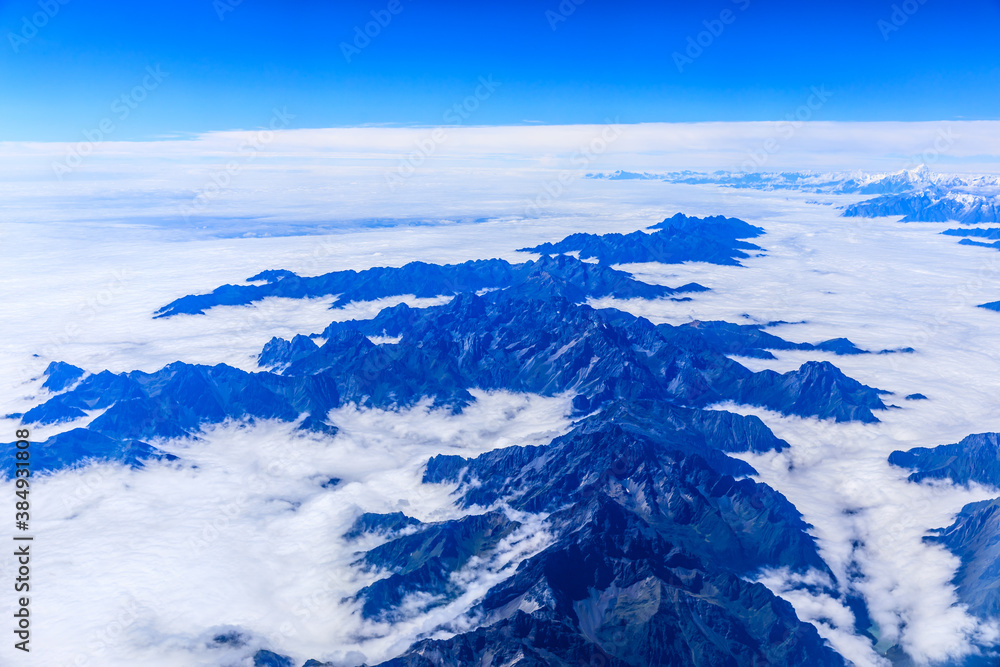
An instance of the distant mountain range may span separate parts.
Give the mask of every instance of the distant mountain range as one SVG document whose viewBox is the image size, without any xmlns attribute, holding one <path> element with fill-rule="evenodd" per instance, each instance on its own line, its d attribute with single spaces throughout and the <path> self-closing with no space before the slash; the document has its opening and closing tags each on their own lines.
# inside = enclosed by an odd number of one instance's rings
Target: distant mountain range
<svg viewBox="0 0 1000 667">
<path fill-rule="evenodd" d="M 549 255 L 556 253 L 577 252 L 580 259 L 596 259 L 603 264 L 619 264 L 645 262 L 656 262 L 668 264 L 697 261 L 726 265 L 741 265 L 738 260 L 749 257 L 745 250 L 763 250 L 758 246 L 742 240 L 763 235 L 764 230 L 737 219 L 718 216 L 701 219 L 688 217 L 679 213 L 649 228 L 653 233 L 638 231 L 628 234 L 574 234 L 556 243 L 547 243 L 531 248 L 523 248 L 522 251 Z"/>
<path fill-rule="evenodd" d="M 870 200 L 848 206 L 843 213 L 847 217 L 868 217 L 903 216 L 900 222 L 940 222 L 955 221 L 965 224 L 991 223 L 1000 221 L 1000 197 L 988 197 L 959 192 L 948 191 L 935 187 L 895 194 L 883 195 Z"/>
<path fill-rule="evenodd" d="M 820 173 L 800 172 L 766 173 L 716 172 L 709 174 L 688 171 L 657 174 L 619 171 L 600 174 L 589 174 L 588 177 L 612 180 L 659 180 L 672 183 L 713 184 L 727 187 L 766 190 L 790 189 L 821 194 L 846 194 L 879 195 L 873 198 L 846 206 L 843 215 L 847 217 L 868 217 L 901 216 L 901 222 L 937 222 L 952 221 L 968 224 L 1000 222 L 1000 176 L 961 176 L 936 174 L 922 164 L 919 168 L 891 173 L 837 172 Z"/>
<path fill-rule="evenodd" d="M 795 172 L 773 173 L 749 173 L 718 171 L 710 174 L 688 171 L 658 174 L 621 171 L 588 174 L 587 178 L 610 180 L 654 180 L 672 183 L 713 184 L 725 187 L 765 190 L 794 190 L 824 194 L 856 194 L 877 196 L 844 206 L 842 215 L 846 217 L 898 217 L 900 222 L 957 222 L 966 226 L 1000 222 L 1000 176 L 964 176 L 935 174 L 925 164 L 917 168 L 893 173 L 835 172 L 823 173 Z M 1000 227 L 948 229 L 943 234 L 963 237 L 959 244 L 990 248 L 1000 250 Z M 979 305 L 983 308 L 1000 311 L 1000 300 Z"/>
</svg>

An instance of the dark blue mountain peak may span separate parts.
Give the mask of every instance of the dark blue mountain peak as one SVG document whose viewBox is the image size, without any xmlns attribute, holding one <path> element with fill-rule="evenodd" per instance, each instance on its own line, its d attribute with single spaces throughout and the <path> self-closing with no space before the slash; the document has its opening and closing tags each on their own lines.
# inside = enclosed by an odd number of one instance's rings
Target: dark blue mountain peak
<svg viewBox="0 0 1000 667">
<path fill-rule="evenodd" d="M 915 482 L 920 482 L 927 479 L 949 479 L 957 484 L 966 484 L 975 482 L 1000 489 L 1000 433 L 981 433 L 967 436 L 958 443 L 938 446 L 931 448 L 920 447 L 904 451 L 894 451 L 889 458 L 889 462 L 893 465 L 914 470 L 908 480 Z"/>
<path fill-rule="evenodd" d="M 369 513 L 362 514 L 354 523 L 349 531 L 344 534 L 345 538 L 351 540 L 370 534 L 392 534 L 414 526 L 421 526 L 420 521 L 401 512 L 387 514 Z"/>
<path fill-rule="evenodd" d="M 452 600 L 463 592 L 454 582 L 451 575 L 467 564 L 474 557 L 484 558 L 521 525 L 517 521 L 512 521 L 500 510 L 445 522 L 421 525 L 416 532 L 392 539 L 388 542 L 368 551 L 357 563 L 371 570 L 389 572 L 388 576 L 360 590 L 356 598 L 362 602 L 362 616 L 389 621 L 395 617 L 395 610 L 409 594 L 422 593 L 433 595 L 432 607 Z"/>
<path fill-rule="evenodd" d="M 294 667 L 294 662 L 289 658 L 265 649 L 261 649 L 253 656 L 253 667 Z"/>
<path fill-rule="evenodd" d="M 961 564 L 953 580 L 961 602 L 969 607 L 969 612 L 985 620 L 991 620 L 1000 616 L 1000 577 L 996 576 L 1000 558 L 1000 497 L 990 500 L 972 503 L 963 508 L 951 526 L 933 531 L 925 540 L 940 544 L 961 559 Z"/>
<path fill-rule="evenodd" d="M 949 229 L 942 232 L 943 235 L 983 238 L 996 241 L 1000 239 L 1000 227 L 974 227 L 972 228 L 967 228 Z"/>
<path fill-rule="evenodd" d="M 556 243 L 547 243 L 519 250 L 544 255 L 555 255 L 578 251 L 580 259 L 596 259 L 602 264 L 612 265 L 645 262 L 657 262 L 666 264 L 699 261 L 727 265 L 740 265 L 739 260 L 750 256 L 743 250 L 762 250 L 759 246 L 740 240 L 760 236 L 764 231 L 741 220 L 719 216 L 701 219 L 678 214 L 650 228 L 653 232 L 637 231 L 627 234 L 614 233 L 604 234 L 579 233 L 571 235 Z"/>
<path fill-rule="evenodd" d="M 55 469 L 90 459 L 115 460 L 134 465 L 139 459 L 159 457 L 158 451 L 143 442 L 151 439 L 188 437 L 198 432 L 204 425 L 221 423 L 230 420 L 251 422 L 257 419 L 275 419 L 291 422 L 304 418 L 299 427 L 334 434 L 337 430 L 321 421 L 330 410 L 341 403 L 336 386 L 326 374 L 320 373 L 305 378 L 289 378 L 267 373 L 250 373 L 222 364 L 210 366 L 174 362 L 153 373 L 137 371 L 115 374 L 107 371 L 87 376 L 72 389 L 55 396 L 25 413 L 21 422 L 47 424 L 66 422 L 87 415 L 86 411 L 103 410 L 87 427 L 52 436 L 41 448 L 44 453 L 33 467 L 37 470 Z"/>
<path fill-rule="evenodd" d="M 258 282 L 263 281 L 269 283 L 273 283 L 286 278 L 296 278 L 298 277 L 294 272 L 286 270 L 280 269 L 278 270 L 265 270 L 246 279 L 246 282 Z"/>
<path fill-rule="evenodd" d="M 137 439 L 112 437 L 93 430 L 82 428 L 76 428 L 54 435 L 32 447 L 32 467 L 34 471 L 43 472 L 76 467 L 99 461 L 112 461 L 135 468 L 143 467 L 145 462 L 155 460 L 176 460 L 176 457 Z M 15 450 L 12 445 L 4 448 L 4 453 L 0 455 L 0 462 L 6 466 L 4 476 L 11 476 L 15 467 L 14 460 Z"/>
<path fill-rule="evenodd" d="M 703 235 L 710 234 L 717 237 L 736 239 L 754 238 L 765 234 L 764 228 L 757 227 L 736 218 L 730 218 L 720 215 L 699 218 L 678 212 L 674 215 L 646 229 L 653 229 L 674 230 L 678 232 Z"/>
<path fill-rule="evenodd" d="M 293 362 L 319 351 L 319 347 L 309 336 L 297 335 L 290 341 L 274 337 L 264 346 L 258 357 L 258 363 L 261 368 L 272 368 L 278 370 L 282 370 Z"/>
<path fill-rule="evenodd" d="M 995 619 L 1000 613 L 1000 579 L 997 572 L 1000 561 L 1000 497 L 991 500 L 974 503 L 965 506 L 951 526 L 933 531 L 925 540 L 941 544 L 962 560 L 954 580 L 961 602 L 969 607 L 970 612 L 984 619 Z M 908 479 L 913 482 L 922 482 L 926 480 L 949 480 L 956 484 L 967 485 L 972 482 L 1000 489 L 1000 433 L 981 433 L 967 436 L 957 443 L 928 448 L 921 447 L 905 451 L 894 451 L 889 458 L 890 464 L 913 470 Z"/>
<path fill-rule="evenodd" d="M 489 664 L 564 666 L 595 663 L 620 667 L 647 665 L 818 665 L 844 665 L 844 661 L 823 643 L 813 626 L 799 622 L 789 604 L 772 595 L 766 588 L 709 566 L 635 513 L 600 493 L 573 509 L 558 513 L 554 522 L 573 524 L 552 545 L 522 563 L 510 577 L 487 592 L 477 610 L 487 621 L 477 629 L 445 640 L 422 640 L 401 657 L 383 663 L 383 667 Z M 567 523 L 565 513 L 574 515 Z"/>
<path fill-rule="evenodd" d="M 46 379 L 42 386 L 55 394 L 68 388 L 85 375 L 85 371 L 80 368 L 64 362 L 52 361 L 47 367 L 43 373 Z"/>
<path fill-rule="evenodd" d="M 759 324 L 736 324 L 723 321 L 693 321 L 681 326 L 695 329 L 718 350 L 729 355 L 773 359 L 770 350 L 801 350 L 831 352 L 837 355 L 849 355 L 868 354 L 871 352 L 859 348 L 847 338 L 837 338 L 814 344 L 806 343 L 793 343 L 763 330 L 777 323 Z"/>
<path fill-rule="evenodd" d="M 301 298 L 338 296 L 331 308 L 341 308 L 349 303 L 410 294 L 422 298 L 452 296 L 458 293 L 500 289 L 528 282 L 551 281 L 553 291 L 582 302 L 588 297 L 657 298 L 683 292 L 705 291 L 703 286 L 692 284 L 677 288 L 641 283 L 629 274 L 569 257 L 559 257 L 513 265 L 501 259 L 476 260 L 454 265 L 438 265 L 412 261 L 401 268 L 377 267 L 361 271 L 345 270 L 312 277 L 300 277 L 287 270 L 267 270 L 250 278 L 268 280 L 264 285 L 225 285 L 208 294 L 184 296 L 159 309 L 154 316 L 164 318 L 180 314 L 201 314 L 213 307 L 231 305 L 248 305 L 268 297 Z"/>
<path fill-rule="evenodd" d="M 727 413 L 709 420 L 703 411 L 678 409 L 665 404 L 645 403 L 631 409 L 621 405 L 584 420 L 569 433 L 542 447 L 512 447 L 489 452 L 472 459 L 440 455 L 429 460 L 424 476 L 425 483 L 459 482 L 460 505 L 488 507 L 501 502 L 524 512 L 555 512 L 604 494 L 670 533 L 679 544 L 689 544 L 712 562 L 745 574 L 775 559 L 787 567 L 826 570 L 798 512 L 778 493 L 749 479 L 737 480 L 730 472 L 741 476 L 754 471 L 746 463 L 727 457 L 725 452 L 777 450 L 787 446 L 758 421 Z M 708 533 L 713 535 L 710 545 L 704 543 Z M 792 539 L 789 530 L 802 532 Z"/>
<path fill-rule="evenodd" d="M 963 224 L 993 223 L 1000 222 L 1000 203 L 994 198 L 958 192 L 952 192 L 934 185 L 928 187 L 883 195 L 847 206 L 843 215 L 849 217 L 903 216 L 900 222 L 937 222 L 956 221 Z"/>
<path fill-rule="evenodd" d="M 221 645 L 225 645 L 237 647 L 241 647 L 247 645 L 251 638 L 243 632 L 237 629 L 220 632 L 212 637 L 212 643 Z"/>
<path fill-rule="evenodd" d="M 783 376 L 769 371 L 754 374 L 726 356 L 735 352 L 762 357 L 761 348 L 802 348 L 748 325 L 657 325 L 615 309 L 596 310 L 559 296 L 541 299 L 531 282 L 479 296 L 464 292 L 447 304 L 421 309 L 398 306 L 382 310 L 374 319 L 333 322 L 322 334 L 326 344 L 316 349 L 303 341 L 298 354 L 290 341 L 271 341 L 260 358 L 263 365 L 283 368 L 283 375 L 306 376 L 322 371 L 360 369 L 340 392 L 348 399 L 384 405 L 390 396 L 401 403 L 429 395 L 442 405 L 464 406 L 470 399 L 468 389 L 503 389 L 547 394 L 570 391 L 580 394 L 575 404 L 581 415 L 612 399 L 667 397 L 678 405 L 701 406 L 728 400 L 771 408 L 782 413 L 874 421 L 873 409 L 884 409 L 876 390 L 850 380 L 830 363 L 810 364 Z M 396 344 L 375 346 L 366 337 L 386 335 L 400 338 Z"/>
</svg>

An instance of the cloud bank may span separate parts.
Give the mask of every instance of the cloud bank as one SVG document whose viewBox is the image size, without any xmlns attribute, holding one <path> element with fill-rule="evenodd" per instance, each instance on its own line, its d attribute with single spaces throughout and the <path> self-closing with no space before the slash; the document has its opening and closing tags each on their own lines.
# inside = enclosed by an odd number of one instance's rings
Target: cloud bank
<svg viewBox="0 0 1000 667">
<path fill-rule="evenodd" d="M 378 536 L 348 543 L 342 536 L 361 512 L 403 512 L 422 521 L 448 520 L 463 515 L 451 502 L 451 485 L 420 484 L 424 462 L 437 452 L 473 456 L 496 447 L 545 443 L 568 428 L 569 399 L 478 392 L 477 402 L 458 416 L 423 405 L 397 412 L 342 408 L 331 413 L 331 421 L 342 430 L 333 438 L 294 431 L 288 423 L 228 424 L 207 430 L 199 439 L 157 443 L 182 459 L 136 470 L 104 464 L 38 478 L 33 488 L 37 517 L 34 605 L 39 619 L 31 657 L 51 665 L 219 665 L 266 647 L 295 656 L 301 664 L 309 657 L 375 663 L 402 651 L 419 635 L 457 618 L 494 582 L 508 575 L 496 572 L 547 545 L 540 517 L 521 517 L 527 524 L 508 539 L 497 562 L 471 564 L 459 575 L 474 586 L 458 601 L 391 626 L 360 620 L 350 596 L 379 576 L 352 566 L 359 550 L 377 545 Z M 213 644 L 212 637 L 234 631 L 245 637 L 246 647 Z M 5 559 L 0 576 L 13 576 Z M 4 483 L 4 492 L 13 495 L 12 484 Z"/>
<path fill-rule="evenodd" d="M 181 213 L 247 135 L 222 132 L 186 140 L 104 144 L 61 182 L 49 168 L 66 145 L 0 144 L 4 210 L 0 231 L 10 260 L 0 265 L 0 282 L 10 297 L 0 329 L 0 414 L 23 411 L 44 396 L 38 377 L 49 361 L 61 359 L 91 370 L 152 370 L 176 359 L 253 368 L 253 358 L 269 337 L 319 331 L 334 319 L 370 316 L 390 300 L 330 312 L 327 301 L 270 300 L 255 306 L 154 321 L 151 313 L 176 297 L 236 282 L 267 268 L 284 268 L 306 275 L 422 260 L 442 263 L 489 257 L 524 261 L 514 249 L 560 239 L 572 232 L 631 232 L 674 213 L 734 215 L 766 229 L 763 255 L 747 259 L 743 268 L 695 264 L 624 266 L 643 281 L 674 285 L 695 281 L 713 289 L 687 302 L 598 302 L 661 321 L 803 322 L 774 328 L 785 339 L 813 342 L 844 335 L 867 350 L 914 346 L 913 355 L 836 357 L 837 366 L 864 383 L 896 392 L 879 426 L 831 424 L 754 411 L 793 447 L 784 454 L 749 458 L 763 480 L 785 494 L 805 514 L 838 581 L 864 596 L 883 642 L 899 641 L 918 662 L 962 655 L 976 639 L 997 636 L 958 607 L 950 580 L 958 563 L 946 552 L 921 541 L 926 530 L 948 524 L 961 505 L 993 491 L 910 484 L 885 461 L 890 451 L 957 441 L 969 433 L 1000 430 L 994 388 L 1000 365 L 993 336 L 998 315 L 974 306 L 995 299 L 1000 257 L 994 250 L 959 245 L 939 232 L 951 225 L 841 218 L 836 207 L 855 202 L 856 196 L 730 190 L 649 182 L 583 181 L 586 171 L 731 168 L 777 128 L 765 124 L 630 126 L 582 165 L 578 158 L 605 127 L 457 129 L 393 192 L 384 180 L 429 129 L 341 129 L 278 133 L 213 196 L 198 218 Z M 48 577 L 37 595 L 52 663 L 110 664 L 96 650 L 140 664 L 223 664 L 244 658 L 248 648 L 207 647 L 216 632 L 246 632 L 249 647 L 269 645 L 296 656 L 358 662 L 391 655 L 444 617 L 418 619 L 395 638 L 353 620 L 341 599 L 360 580 L 339 537 L 358 511 L 403 511 L 425 520 L 453 516 L 447 489 L 417 485 L 420 464 L 436 452 L 471 454 L 499 445 L 543 442 L 566 427 L 567 405 L 560 400 L 493 394 L 457 418 L 420 408 L 398 414 L 340 410 L 333 419 L 343 430 L 334 441 L 291 433 L 285 425 L 221 426 L 195 442 L 161 443 L 182 456 L 184 465 L 157 463 L 137 472 L 104 465 L 60 473 L 37 486 L 41 534 L 48 546 L 37 567 Z M 809 124 L 772 156 L 768 168 L 901 169 L 950 126 L 957 137 L 934 168 L 991 170 L 1000 151 L 996 123 Z M 792 601 L 846 655 L 863 665 L 880 661 L 851 631 L 845 609 L 831 598 L 809 596 L 780 573 L 762 573 L 762 580 Z M 753 369 L 789 370 L 820 354 L 782 351 L 776 360 L 739 360 Z M 903 403 L 901 397 L 917 391 L 931 400 Z M 340 582 L 316 599 L 331 574 Z M 322 487 L 332 476 L 346 480 L 332 489 Z M 538 546 L 522 539 L 510 551 Z M 217 602 L 197 595 L 215 589 Z"/>
</svg>

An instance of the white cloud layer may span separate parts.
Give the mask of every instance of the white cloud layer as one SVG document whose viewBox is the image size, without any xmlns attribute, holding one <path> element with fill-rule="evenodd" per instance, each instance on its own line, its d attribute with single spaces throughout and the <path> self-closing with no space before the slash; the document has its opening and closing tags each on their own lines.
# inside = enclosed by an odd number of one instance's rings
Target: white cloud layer
<svg viewBox="0 0 1000 667">
<path fill-rule="evenodd" d="M 330 420 L 342 430 L 335 438 L 294 432 L 290 424 L 262 423 L 252 427 L 229 424 L 210 429 L 198 440 L 160 443 L 161 447 L 183 458 L 181 463 L 152 463 L 140 471 L 104 464 L 36 479 L 31 493 L 36 509 L 32 596 L 36 626 L 32 640 L 31 664 L 170 667 L 223 664 L 227 651 L 207 647 L 212 636 L 228 629 L 246 634 L 252 647 L 264 646 L 296 657 L 300 664 L 310 657 L 351 661 L 349 653 L 373 663 L 402 651 L 414 638 L 458 617 L 491 585 L 509 574 L 496 572 L 547 545 L 540 517 L 516 516 L 526 527 L 508 537 L 497 562 L 473 562 L 455 576 L 474 584 L 460 600 L 392 627 L 360 621 L 356 605 L 342 600 L 379 576 L 361 573 L 351 565 L 360 549 L 378 545 L 378 537 L 350 543 L 341 538 L 361 512 L 403 512 L 424 521 L 448 520 L 463 515 L 452 503 L 453 485 L 421 485 L 423 463 L 437 452 L 473 456 L 497 447 L 545 443 L 568 428 L 569 400 L 500 393 L 477 393 L 477 401 L 460 416 L 422 406 L 398 412 L 344 408 L 333 411 Z M 14 577 L 10 559 L 4 559 L 0 574 L 5 581 Z M 13 484 L 3 483 L 2 494 L 13 497 Z M 9 597 L 2 602 L 6 617 L 13 613 Z M 335 476 L 343 481 L 330 489 L 322 486 Z M 15 656 L 4 646 L 4 664 Z"/>
<path fill-rule="evenodd" d="M 617 199 L 622 191 L 651 192 L 620 184 L 611 185 L 580 181 L 589 170 L 744 170 L 749 158 L 769 148 L 758 169 L 773 171 L 793 169 L 865 169 L 894 171 L 926 162 L 943 171 L 996 171 L 1000 165 L 1000 124 L 993 121 L 946 121 L 914 123 L 805 123 L 790 132 L 779 123 L 692 123 L 595 126 L 468 127 L 447 129 L 444 141 L 428 143 L 433 128 L 360 128 L 285 130 L 262 136 L 257 132 L 215 132 L 189 138 L 140 142 L 106 142 L 92 145 L 0 142 L 0 193 L 7 222 L 85 221 L 126 225 L 138 222 L 195 230 L 205 227 L 235 235 L 311 224 L 352 225 L 357 221 L 471 219 L 522 215 L 536 203 L 544 214 L 589 215 L 594 205 Z M 73 152 L 89 152 L 74 170 L 59 178 L 51 166 Z M 242 148 L 250 140 L 256 147 L 252 152 Z M 547 193 L 563 191 L 550 201 Z"/>
<path fill-rule="evenodd" d="M 176 359 L 253 368 L 253 357 L 270 337 L 321 331 L 331 320 L 368 316 L 399 298 L 330 312 L 328 300 L 269 300 L 253 306 L 212 310 L 208 315 L 151 320 L 152 312 L 179 296 L 242 280 L 265 268 L 285 268 L 307 275 L 412 261 L 455 262 L 488 257 L 523 260 L 514 250 L 578 232 L 633 231 L 674 213 L 734 215 L 764 227 L 766 255 L 745 261 L 746 267 L 631 265 L 638 278 L 673 285 L 696 281 L 714 289 L 687 302 L 600 302 L 666 322 L 712 319 L 799 322 L 773 330 L 791 340 L 813 342 L 842 335 L 871 350 L 912 345 L 915 355 L 826 357 L 864 383 L 898 392 L 881 425 L 832 424 L 753 411 L 793 446 L 784 454 L 749 458 L 765 481 L 786 494 L 814 526 L 824 555 L 842 582 L 850 569 L 886 640 L 898 640 L 919 661 L 963 653 L 977 636 L 993 636 L 954 604 L 954 557 L 920 540 L 926 530 L 948 524 L 962 504 L 992 492 L 910 484 L 884 460 L 891 450 L 955 442 L 971 432 L 1000 431 L 994 400 L 1000 357 L 994 336 L 1000 315 L 973 306 L 998 299 L 1000 254 L 937 234 L 948 225 L 840 218 L 836 208 L 859 197 L 728 190 L 651 182 L 583 181 L 585 171 L 735 168 L 776 130 L 768 124 L 632 125 L 584 166 L 574 158 L 603 128 L 457 128 L 399 189 L 389 192 L 384 179 L 427 129 L 373 129 L 280 132 L 198 215 L 186 221 L 179 212 L 243 141 L 238 133 L 220 133 L 178 141 L 103 144 L 61 183 L 51 175 L 51 161 L 65 154 L 63 145 L 0 144 L 0 234 L 5 250 L 0 286 L 8 296 L 0 326 L 0 414 L 22 411 L 45 399 L 38 376 L 50 360 L 64 360 L 91 370 L 153 370 Z M 457 418 L 417 409 L 396 414 L 340 410 L 334 419 L 344 430 L 336 441 L 291 435 L 287 426 L 222 427 L 180 452 L 198 467 L 156 464 L 141 472 L 101 466 L 60 474 L 38 485 L 38 649 L 60 666 L 101 640 L 131 664 L 223 664 L 240 656 L 203 653 L 211 628 L 240 627 L 302 659 L 359 650 L 371 661 L 401 649 L 405 637 L 352 644 L 344 633 L 358 629 L 338 599 L 356 581 L 346 578 L 283 637 L 280 629 L 330 576 L 343 577 L 348 557 L 336 537 L 358 512 L 403 509 L 428 520 L 453 514 L 445 489 L 417 487 L 419 465 L 434 452 L 474 453 L 495 446 L 541 441 L 565 428 L 565 401 L 494 395 Z M 996 122 L 926 124 L 808 124 L 771 156 L 767 169 L 902 169 L 950 127 L 955 137 L 933 168 L 997 170 L 1000 136 Z M 811 599 L 774 573 L 763 576 L 857 664 L 876 664 L 832 599 Z M 228 505 L 233 515 L 193 561 L 187 543 Z M 776 361 L 740 360 L 754 368 L 790 369 L 821 354 L 785 352 Z M 248 489 L 244 480 L 277 461 L 284 466 Z M 373 221 L 405 221 L 430 221 L 428 226 L 365 227 Z M 527 218 L 524 212 L 558 184 L 563 190 Z M 349 481 L 332 491 L 320 488 L 325 474 Z M 245 230 L 295 236 L 239 238 Z M 903 394 L 926 393 L 930 401 L 903 402 Z M 0 419 L 0 429 L 12 435 L 17 421 Z"/>
</svg>

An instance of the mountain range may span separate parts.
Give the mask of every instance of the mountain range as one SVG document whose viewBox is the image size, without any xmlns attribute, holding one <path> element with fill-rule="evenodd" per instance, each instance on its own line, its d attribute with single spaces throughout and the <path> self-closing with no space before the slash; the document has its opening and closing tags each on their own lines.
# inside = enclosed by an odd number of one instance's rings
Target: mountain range
<svg viewBox="0 0 1000 667">
<path fill-rule="evenodd" d="M 800 514 L 780 492 L 751 478 L 755 469 L 734 454 L 788 449 L 758 418 L 718 409 L 726 403 L 763 407 L 785 415 L 873 423 L 887 393 L 850 378 L 828 361 L 813 360 L 789 372 L 751 371 L 730 357 L 772 358 L 771 349 L 858 355 L 867 353 L 843 337 L 816 343 L 793 343 L 767 332 L 765 326 L 715 322 L 658 325 L 620 310 L 588 306 L 590 297 L 661 299 L 705 289 L 694 284 L 675 289 L 644 283 L 612 265 L 632 261 L 705 261 L 736 265 L 764 230 L 734 218 L 697 219 L 677 214 L 645 232 L 575 236 L 526 250 L 542 256 L 520 264 L 487 259 L 445 266 L 419 263 L 303 278 L 282 269 L 263 271 L 245 284 L 176 299 L 155 314 L 170 318 L 253 303 L 269 296 L 334 298 L 334 306 L 402 294 L 449 297 L 446 303 L 419 309 L 400 303 L 367 320 L 333 321 L 322 331 L 269 341 L 260 352 L 257 372 L 176 361 L 154 372 L 89 372 L 65 362 L 50 363 L 42 382 L 47 398 L 20 416 L 23 424 L 66 427 L 35 447 L 34 470 L 46 473 L 105 460 L 138 467 L 171 456 L 155 444 L 174 438 L 196 438 L 210 424 L 278 419 L 334 438 L 330 410 L 348 404 L 393 411 L 430 399 L 434 407 L 460 413 L 475 401 L 472 389 L 572 396 L 573 427 L 547 444 L 503 447 L 472 458 L 438 455 L 425 462 L 422 484 L 450 485 L 460 518 L 428 524 L 402 513 L 360 513 L 344 539 L 376 538 L 377 546 L 360 548 L 353 566 L 377 577 L 348 600 L 362 617 L 392 625 L 464 598 L 478 569 L 487 568 L 500 581 L 475 597 L 462 614 L 382 665 L 671 665 L 846 665 L 845 661 L 792 606 L 755 579 L 763 568 L 818 574 L 831 583 L 822 591 L 853 611 L 854 631 L 875 641 L 864 601 L 843 594 Z M 262 648 L 252 655 L 254 665 L 293 665 L 291 658 Z M 526 534 L 540 532 L 545 544 L 512 557 Z"/>
</svg>

